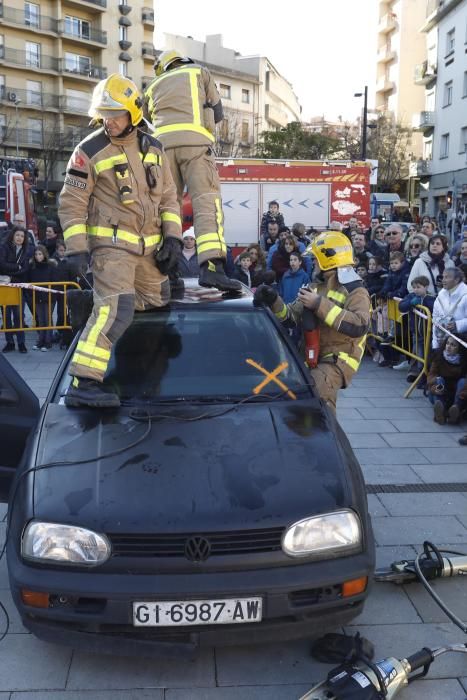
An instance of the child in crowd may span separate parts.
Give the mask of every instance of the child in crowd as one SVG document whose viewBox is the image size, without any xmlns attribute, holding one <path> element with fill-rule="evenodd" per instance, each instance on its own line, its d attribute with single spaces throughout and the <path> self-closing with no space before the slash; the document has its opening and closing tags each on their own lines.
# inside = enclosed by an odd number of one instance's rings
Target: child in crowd
<svg viewBox="0 0 467 700">
<path fill-rule="evenodd" d="M 289 270 L 285 272 L 279 284 L 279 294 L 286 304 L 294 301 L 297 297 L 299 289 L 303 286 L 308 284 L 310 280 L 308 273 L 302 268 L 302 255 L 297 251 L 295 251 L 290 254 L 289 263 Z"/>
<path fill-rule="evenodd" d="M 35 249 L 33 258 L 28 271 L 28 282 L 40 286 L 46 282 L 52 282 L 56 280 L 56 262 L 49 259 L 49 255 L 46 247 L 42 245 L 38 245 Z M 40 327 L 53 325 L 53 319 L 52 314 L 55 303 L 55 299 L 47 292 L 41 292 L 35 291 L 35 313 L 36 325 Z M 38 330 L 38 340 L 33 347 L 34 350 L 42 350 L 44 353 L 52 348 L 52 330 Z"/>
<path fill-rule="evenodd" d="M 234 274 L 234 278 L 240 281 L 247 286 L 251 288 L 252 284 L 251 282 L 250 267 L 252 262 L 251 260 L 251 256 L 249 251 L 244 251 L 239 255 L 238 259 L 239 263 L 236 267 Z"/>
<path fill-rule="evenodd" d="M 426 276 L 421 275 L 412 280 L 412 292 L 409 292 L 399 303 L 399 310 L 403 313 L 409 313 L 409 330 L 411 338 L 411 343 L 410 347 L 413 353 L 421 357 L 424 355 L 424 325 L 426 321 L 414 313 L 414 308 L 418 305 L 426 307 L 432 314 L 435 297 L 428 293 L 430 281 Z M 417 378 L 421 371 L 423 366 L 421 362 L 411 359 L 407 379 L 408 382 L 412 382 Z"/>
<path fill-rule="evenodd" d="M 261 222 L 260 231 L 261 237 L 265 237 L 268 231 L 268 224 L 272 222 L 277 223 L 280 230 L 284 225 L 284 219 L 283 215 L 279 212 L 279 203 L 275 200 L 269 201 L 268 211 L 263 214 Z"/>
<path fill-rule="evenodd" d="M 357 264 L 355 269 L 357 274 L 362 280 L 365 284 L 366 287 L 366 281 L 368 273 L 368 270 L 365 264 L 361 263 L 360 263 L 358 264 Z"/>
<path fill-rule="evenodd" d="M 402 298 L 407 295 L 407 283 L 410 269 L 402 252 L 395 251 L 390 253 L 389 260 L 389 264 L 390 270 L 382 288 L 380 295 L 383 299 Z"/>
<path fill-rule="evenodd" d="M 443 425 L 447 421 L 454 424 L 458 423 L 461 415 L 467 406 L 467 385 L 466 381 L 467 369 L 467 350 L 456 340 L 449 335 L 439 349 L 435 351 L 430 366 L 427 378 L 428 394 L 430 401 L 433 405 L 434 413 L 434 421 Z"/>
<path fill-rule="evenodd" d="M 382 259 L 378 257 L 371 257 L 368 261 L 368 272 L 365 281 L 366 286 L 371 297 L 373 295 L 378 297 L 383 287 L 387 274 L 387 270 L 383 268 Z"/>
</svg>

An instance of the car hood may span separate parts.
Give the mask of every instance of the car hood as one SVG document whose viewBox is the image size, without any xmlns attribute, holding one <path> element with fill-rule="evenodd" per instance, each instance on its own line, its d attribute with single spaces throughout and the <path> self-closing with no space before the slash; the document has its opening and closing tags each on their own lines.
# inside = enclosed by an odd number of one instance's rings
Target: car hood
<svg viewBox="0 0 467 700">
<path fill-rule="evenodd" d="M 132 420 L 129 411 L 70 410 L 61 405 L 50 404 L 46 410 L 37 452 L 37 465 L 68 459 L 69 464 L 41 469 L 34 473 L 34 518 L 51 521 L 78 524 L 106 532 L 177 532 L 283 526 L 304 516 L 351 505 L 346 454 L 347 446 L 337 447 L 338 435 L 316 400 L 242 404 L 225 413 L 225 404 L 183 407 L 162 405 L 151 409 L 154 413 L 165 414 L 168 418 L 154 418 L 149 435 L 136 445 L 131 447 L 147 430 L 149 424 Z M 122 453 L 112 457 L 97 459 L 93 455 L 111 453 L 129 446 Z M 221 413 L 225 414 L 198 420 L 188 420 L 206 413 Z M 354 459 L 350 450 L 349 461 Z"/>
</svg>

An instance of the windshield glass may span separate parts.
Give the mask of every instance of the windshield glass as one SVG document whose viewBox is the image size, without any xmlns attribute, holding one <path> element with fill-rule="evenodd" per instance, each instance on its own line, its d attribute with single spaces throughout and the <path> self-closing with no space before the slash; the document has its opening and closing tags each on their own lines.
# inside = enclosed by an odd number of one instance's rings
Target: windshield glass
<svg viewBox="0 0 467 700">
<path fill-rule="evenodd" d="M 296 361 L 266 314 L 258 311 L 232 309 L 223 311 L 187 310 L 178 308 L 168 311 L 136 314 L 133 323 L 114 346 L 105 380 L 120 396 L 122 400 L 147 401 L 162 399 L 192 397 L 242 398 L 253 394 L 253 389 L 267 378 L 253 363 L 260 365 L 271 373 L 283 362 L 285 367 L 277 373 L 277 378 L 293 391 L 304 389 L 304 380 Z M 259 395 L 283 393 L 283 389 L 273 382 L 268 382 Z"/>
</svg>

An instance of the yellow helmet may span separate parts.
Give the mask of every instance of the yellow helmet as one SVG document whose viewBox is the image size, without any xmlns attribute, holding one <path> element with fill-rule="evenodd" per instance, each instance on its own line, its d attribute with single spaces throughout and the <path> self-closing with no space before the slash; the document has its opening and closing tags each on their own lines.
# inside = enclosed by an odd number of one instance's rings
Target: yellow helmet
<svg viewBox="0 0 467 700">
<path fill-rule="evenodd" d="M 320 269 L 324 271 L 346 266 L 353 266 L 354 262 L 353 248 L 350 239 L 344 234 L 337 231 L 328 231 L 322 233 L 315 238 L 307 249 L 307 252 L 313 254 L 317 261 Z"/>
<path fill-rule="evenodd" d="M 176 61 L 180 61 L 184 63 L 192 63 L 193 61 L 189 58 L 182 55 L 179 51 L 172 49 L 163 52 L 157 57 L 154 63 L 154 68 L 156 76 L 160 76 L 164 72 L 170 67 L 170 65 Z"/>
<path fill-rule="evenodd" d="M 96 120 L 100 120 L 112 114 L 116 117 L 118 112 L 128 112 L 133 126 L 137 125 L 143 118 L 143 113 L 142 109 L 143 101 L 136 85 L 128 78 L 116 73 L 114 73 L 105 79 L 100 81 L 94 89 L 88 115 Z"/>
</svg>

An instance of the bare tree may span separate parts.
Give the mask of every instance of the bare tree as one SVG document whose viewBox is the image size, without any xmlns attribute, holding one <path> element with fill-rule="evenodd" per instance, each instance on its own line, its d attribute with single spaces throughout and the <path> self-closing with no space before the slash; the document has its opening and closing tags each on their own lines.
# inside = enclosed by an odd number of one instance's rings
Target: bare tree
<svg viewBox="0 0 467 700">
<path fill-rule="evenodd" d="M 217 124 L 216 131 L 217 131 L 216 148 L 217 155 L 223 157 L 236 157 L 245 156 L 250 154 L 253 135 L 250 131 L 250 115 L 240 110 L 228 109 L 224 109 L 224 119 Z M 246 134 L 244 124 L 248 120 L 248 129 Z"/>
<path fill-rule="evenodd" d="M 400 188 L 408 174 L 408 168 L 411 134 L 411 130 L 395 120 L 391 115 L 380 115 L 376 122 L 376 128 L 372 129 L 368 137 L 367 150 L 367 158 L 378 160 L 378 182 L 377 187 L 378 191 L 391 192 Z"/>
</svg>

